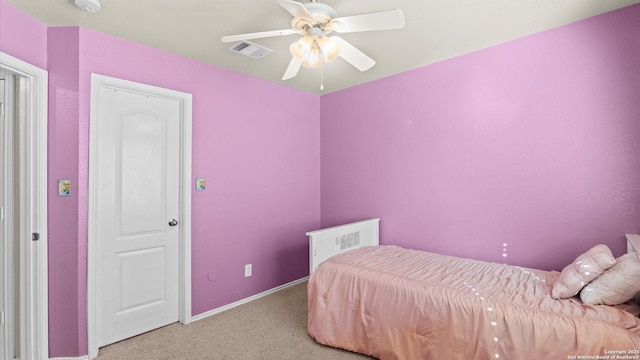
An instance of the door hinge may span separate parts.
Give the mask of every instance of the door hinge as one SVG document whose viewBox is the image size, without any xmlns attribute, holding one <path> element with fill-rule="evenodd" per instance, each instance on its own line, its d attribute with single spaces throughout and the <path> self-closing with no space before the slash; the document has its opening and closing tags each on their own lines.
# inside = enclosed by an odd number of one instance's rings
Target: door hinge
<svg viewBox="0 0 640 360">
<path fill-rule="evenodd" d="M 4 221 L 4 207 L 0 207 L 0 221 Z"/>
<path fill-rule="evenodd" d="M 2 311 L 0 317 L 0 325 L 3 326 L 5 325 L 5 313 L 6 312 Z"/>
<path fill-rule="evenodd" d="M 4 103 L 0 103 L 0 117 L 4 117 L 5 115 L 5 105 Z"/>
<path fill-rule="evenodd" d="M 33 233 L 32 236 L 32 240 L 34 241 L 38 241 L 40 238 L 40 234 L 38 233 Z"/>
</svg>

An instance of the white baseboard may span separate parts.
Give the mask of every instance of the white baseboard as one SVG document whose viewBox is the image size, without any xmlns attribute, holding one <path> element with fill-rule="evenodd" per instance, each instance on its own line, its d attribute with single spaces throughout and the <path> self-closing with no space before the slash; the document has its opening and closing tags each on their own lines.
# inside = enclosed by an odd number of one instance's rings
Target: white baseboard
<svg viewBox="0 0 640 360">
<path fill-rule="evenodd" d="M 191 317 L 192 322 L 197 321 L 222 312 L 258 299 L 260 298 L 274 293 L 287 288 L 298 284 L 308 280 L 310 276 L 306 276 L 306 277 L 293 281 L 271 289 L 235 302 L 203 313 Z"/>
<path fill-rule="evenodd" d="M 88 360 L 88 355 L 83 355 L 85 356 L 75 357 L 58 357 L 50 358 L 50 360 Z"/>
</svg>

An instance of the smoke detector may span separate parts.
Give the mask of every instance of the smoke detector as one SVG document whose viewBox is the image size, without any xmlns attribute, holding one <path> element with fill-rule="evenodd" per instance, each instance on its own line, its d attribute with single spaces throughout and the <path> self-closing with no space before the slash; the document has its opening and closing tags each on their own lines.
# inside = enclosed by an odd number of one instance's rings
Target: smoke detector
<svg viewBox="0 0 640 360">
<path fill-rule="evenodd" d="M 93 13 L 99 12 L 101 9 L 101 4 L 99 0 L 75 0 L 75 5 L 80 8 L 86 11 Z"/>
</svg>

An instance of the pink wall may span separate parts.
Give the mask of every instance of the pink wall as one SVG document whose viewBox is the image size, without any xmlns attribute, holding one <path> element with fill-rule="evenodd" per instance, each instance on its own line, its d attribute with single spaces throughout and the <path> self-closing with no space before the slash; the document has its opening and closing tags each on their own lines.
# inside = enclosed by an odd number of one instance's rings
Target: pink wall
<svg viewBox="0 0 640 360">
<path fill-rule="evenodd" d="M 86 352 L 86 325 L 79 327 L 82 318 L 86 324 L 86 311 L 82 312 L 78 309 L 86 309 L 86 291 L 81 285 L 80 277 L 86 278 L 86 260 L 80 261 L 80 250 L 86 247 L 86 237 L 80 237 L 78 224 L 80 195 L 78 138 L 79 134 L 79 78 L 78 69 L 79 63 L 78 28 L 67 28 L 55 27 L 48 30 L 48 53 L 57 55 L 48 57 L 49 71 L 49 88 L 48 185 L 48 201 L 49 217 L 48 221 L 49 241 L 49 300 L 50 354 L 60 356 L 75 356 Z M 71 197 L 57 197 L 57 182 L 60 178 L 71 180 Z"/>
<path fill-rule="evenodd" d="M 611 13 L 377 81 L 323 96 L 321 103 L 321 126 L 322 222 L 324 227 L 367 217 L 381 217 L 381 241 L 424 250 L 547 269 L 559 269 L 595 243 L 607 243 L 617 256 L 625 251 L 624 232 L 640 232 L 640 5 L 634 5 Z"/>
<path fill-rule="evenodd" d="M 75 357 L 87 354 L 86 304 L 88 173 L 90 76 L 92 72 L 193 93 L 193 177 L 207 178 L 207 191 L 192 193 L 192 307 L 194 315 L 222 306 L 308 275 L 308 250 L 305 232 L 320 226 L 319 122 L 320 100 L 318 96 L 294 90 L 96 32 L 75 27 L 47 27 L 0 0 L 0 50 L 49 71 L 49 316 L 50 357 Z M 72 197 L 57 197 L 57 179 L 70 179 L 72 184 Z M 253 263 L 254 276 L 244 279 L 244 266 Z"/>
<path fill-rule="evenodd" d="M 14 7 L 3 0 L 0 0 L 0 50 L 10 55 L 43 69 L 47 69 L 47 27 L 38 21 L 19 11 Z"/>
<path fill-rule="evenodd" d="M 51 255 L 50 288 L 54 289 L 50 302 L 51 356 L 76 356 L 86 354 L 86 265 L 89 110 L 90 100 L 90 73 L 96 73 L 178 90 L 193 94 L 193 178 L 204 177 L 207 181 L 206 192 L 192 192 L 192 309 L 194 315 L 225 305 L 308 275 L 308 250 L 305 232 L 320 226 L 319 121 L 319 97 L 218 68 L 87 29 L 85 28 L 49 28 L 49 59 L 53 80 L 50 87 L 52 107 L 59 110 L 50 112 L 50 122 L 55 124 L 51 137 L 50 165 L 53 178 L 71 178 L 75 192 L 71 198 L 50 197 L 50 213 L 71 214 L 62 227 L 51 224 L 50 233 Z M 253 277 L 244 278 L 244 266 L 253 263 Z"/>
</svg>

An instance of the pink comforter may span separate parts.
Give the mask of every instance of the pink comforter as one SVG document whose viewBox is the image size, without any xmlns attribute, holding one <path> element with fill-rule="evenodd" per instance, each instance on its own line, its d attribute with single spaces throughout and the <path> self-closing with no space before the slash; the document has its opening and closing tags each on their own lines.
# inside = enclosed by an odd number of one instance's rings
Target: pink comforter
<svg viewBox="0 0 640 360">
<path fill-rule="evenodd" d="M 377 246 L 353 250 L 330 258 L 313 273 L 308 283 L 308 332 L 320 343 L 374 356 L 381 359 L 536 359 L 595 359 L 597 355 L 608 356 L 612 359 L 640 359 L 640 319 L 616 307 L 583 305 L 578 299 L 554 300 L 550 295 L 550 290 L 559 273 L 452 257 L 389 246 Z"/>
</svg>

